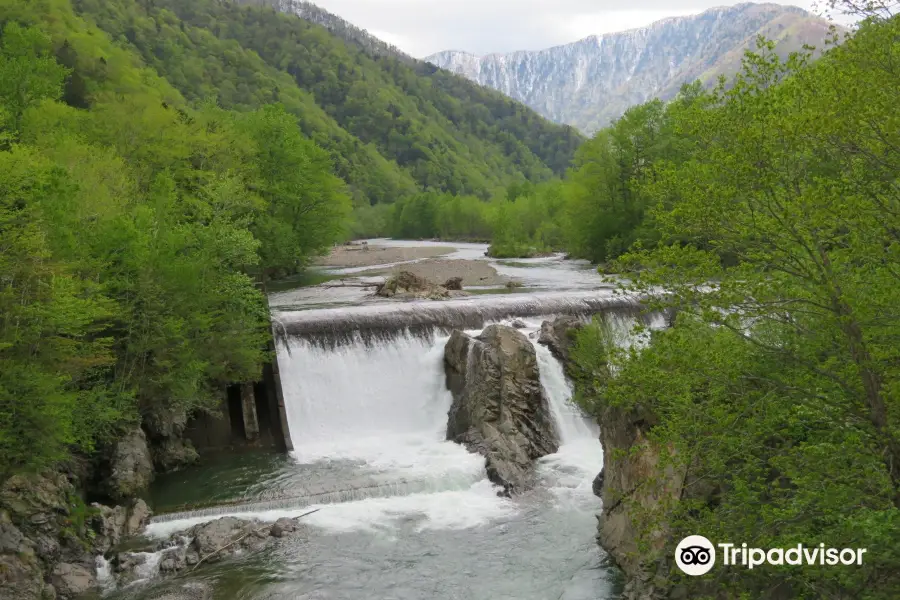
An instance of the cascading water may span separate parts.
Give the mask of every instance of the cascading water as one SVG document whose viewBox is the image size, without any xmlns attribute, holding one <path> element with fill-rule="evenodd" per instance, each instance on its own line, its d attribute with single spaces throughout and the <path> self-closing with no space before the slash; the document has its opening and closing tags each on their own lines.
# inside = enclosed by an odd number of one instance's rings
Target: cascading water
<svg viewBox="0 0 900 600">
<path fill-rule="evenodd" d="M 443 350 L 447 337 L 417 336 L 405 333 L 374 347 L 361 342 L 326 349 L 302 340 L 290 340 L 290 349 L 281 347 L 279 357 L 286 411 L 297 461 L 303 465 L 326 461 L 343 470 L 343 483 L 364 481 L 374 486 L 402 481 L 418 491 L 465 488 L 483 479 L 483 460 L 460 446 L 445 440 L 447 415 L 452 399 L 444 381 Z"/>
<path fill-rule="evenodd" d="M 311 528 L 304 544 L 289 546 L 279 557 L 277 583 L 245 582 L 239 590 L 242 597 L 289 598 L 452 598 L 538 600 L 557 598 L 580 600 L 616 597 L 594 541 L 595 517 L 600 505 L 590 486 L 603 461 L 597 426 L 571 402 L 572 391 L 559 361 L 536 340 L 542 318 L 531 318 L 522 331 L 534 342 L 541 378 L 560 437 L 559 451 L 538 461 L 539 487 L 534 491 L 512 499 L 501 498 L 486 477 L 483 458 L 445 439 L 447 413 L 452 399 L 445 382 L 443 350 L 448 337 L 441 328 L 413 332 L 401 330 L 379 340 L 360 336 L 325 344 L 299 336 L 281 339 L 277 349 L 286 413 L 294 449 L 289 465 L 275 479 L 281 498 L 155 519 L 148 532 L 160 537 L 224 514 L 268 520 L 305 514 L 312 504 L 322 509 L 302 519 Z M 623 335 L 635 320 L 624 315 L 609 322 Z M 650 320 L 651 329 L 665 323 L 661 318 Z"/>
</svg>

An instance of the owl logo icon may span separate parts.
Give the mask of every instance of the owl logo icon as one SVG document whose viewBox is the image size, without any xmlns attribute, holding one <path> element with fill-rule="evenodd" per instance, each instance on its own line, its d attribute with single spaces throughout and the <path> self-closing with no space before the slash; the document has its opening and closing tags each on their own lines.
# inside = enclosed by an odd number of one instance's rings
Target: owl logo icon
<svg viewBox="0 0 900 600">
<path fill-rule="evenodd" d="M 675 550 L 675 563 L 686 575 L 697 576 L 703 575 L 710 571 L 715 564 L 715 550 L 712 542 L 703 536 L 691 535 L 680 541 Z"/>
</svg>

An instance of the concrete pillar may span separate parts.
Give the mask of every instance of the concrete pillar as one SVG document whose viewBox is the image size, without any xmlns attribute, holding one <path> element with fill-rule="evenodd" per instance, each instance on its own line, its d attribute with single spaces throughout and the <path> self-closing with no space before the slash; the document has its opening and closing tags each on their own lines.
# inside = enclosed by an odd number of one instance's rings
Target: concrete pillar
<svg viewBox="0 0 900 600">
<path fill-rule="evenodd" d="M 259 426 L 257 414 L 253 383 L 243 383 L 241 387 L 242 414 L 244 426 L 245 438 L 249 441 L 256 441 L 259 436 Z"/>
</svg>

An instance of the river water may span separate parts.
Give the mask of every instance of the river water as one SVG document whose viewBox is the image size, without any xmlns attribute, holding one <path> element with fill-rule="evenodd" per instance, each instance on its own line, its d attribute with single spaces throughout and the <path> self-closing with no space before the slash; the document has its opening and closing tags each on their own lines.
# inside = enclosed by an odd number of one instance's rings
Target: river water
<svg viewBox="0 0 900 600">
<path fill-rule="evenodd" d="M 536 346 L 542 382 L 562 440 L 559 451 L 538 461 L 539 484 L 533 491 L 512 499 L 500 497 L 485 475 L 483 459 L 444 439 L 451 396 L 446 388 L 442 358 L 448 332 L 438 327 L 412 332 L 400 328 L 380 340 L 346 337 L 331 345 L 292 335 L 279 340 L 278 360 L 294 451 L 288 455 L 252 454 L 231 457 L 161 479 L 154 488 L 154 502 L 158 510 L 184 503 L 229 502 L 227 506 L 158 517 L 148 528 L 148 535 L 161 537 L 227 514 L 270 520 L 320 509 L 302 520 L 307 530 L 265 553 L 232 559 L 165 583 L 166 588 L 203 584 L 212 589 L 215 598 L 382 600 L 468 599 L 479 600 L 598 600 L 618 598 L 617 577 L 594 540 L 600 501 L 592 493 L 590 484 L 604 462 L 597 428 L 571 402 L 571 391 L 558 361 L 535 338 L 543 317 L 524 318 L 525 332 Z M 529 283 L 530 289 L 587 290 L 604 287 L 593 269 L 555 257 L 501 265 Z M 151 560 L 145 581 L 110 593 L 115 597 L 144 597 L 159 593 Z M 483 246 L 465 244 L 454 253 L 462 259 L 483 256 Z M 326 305 L 333 288 L 304 292 L 318 306 Z M 346 296 L 334 298 L 333 307 L 347 304 Z"/>
</svg>

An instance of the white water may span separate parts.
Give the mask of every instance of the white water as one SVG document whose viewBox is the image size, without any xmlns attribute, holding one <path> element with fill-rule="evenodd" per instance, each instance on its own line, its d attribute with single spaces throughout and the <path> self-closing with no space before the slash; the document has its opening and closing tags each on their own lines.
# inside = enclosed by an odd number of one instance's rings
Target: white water
<svg viewBox="0 0 900 600">
<path fill-rule="evenodd" d="M 112 575 L 109 561 L 103 556 L 103 555 L 99 555 L 95 557 L 97 585 L 102 594 L 115 589 L 115 580 Z"/>
<path fill-rule="evenodd" d="M 448 336 L 424 337 L 404 334 L 374 346 L 361 342 L 329 348 L 292 339 L 290 348 L 279 346 L 278 358 L 287 415 L 297 467 L 327 476 L 330 496 L 350 498 L 304 518 L 304 523 L 334 531 L 367 530 L 388 530 L 413 521 L 417 530 L 470 528 L 515 516 L 520 509 L 517 502 L 497 496 L 497 489 L 486 478 L 483 458 L 445 439 L 447 414 L 453 398 L 445 385 L 443 350 Z M 523 331 L 535 344 L 543 384 L 560 436 L 560 450 L 542 460 L 539 469 L 547 488 L 570 499 L 574 495 L 594 507 L 598 501 L 591 493 L 590 482 L 602 466 L 602 451 L 596 426 L 589 422 L 571 402 L 571 390 L 559 362 L 535 339 L 541 320 L 528 320 Z M 202 522 L 230 514 L 270 521 L 302 514 L 316 504 L 298 502 L 292 507 L 289 499 L 278 507 L 251 506 L 192 515 L 154 523 L 147 530 L 153 536 L 165 536 Z"/>
</svg>

